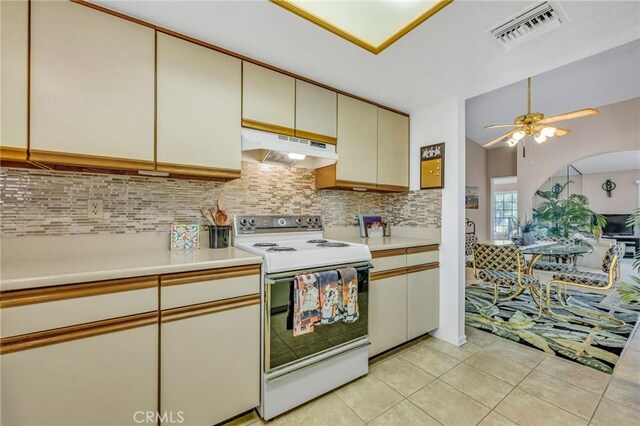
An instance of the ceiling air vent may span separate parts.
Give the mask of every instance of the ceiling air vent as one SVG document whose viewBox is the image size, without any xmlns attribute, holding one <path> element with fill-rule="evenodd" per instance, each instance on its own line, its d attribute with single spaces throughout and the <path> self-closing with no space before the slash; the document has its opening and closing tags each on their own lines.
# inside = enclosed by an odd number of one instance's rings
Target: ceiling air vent
<svg viewBox="0 0 640 426">
<path fill-rule="evenodd" d="M 496 41 L 507 51 L 525 42 L 533 39 L 558 27 L 564 23 L 568 22 L 568 18 L 558 3 L 554 1 L 545 1 L 526 8 L 487 30 Z"/>
</svg>

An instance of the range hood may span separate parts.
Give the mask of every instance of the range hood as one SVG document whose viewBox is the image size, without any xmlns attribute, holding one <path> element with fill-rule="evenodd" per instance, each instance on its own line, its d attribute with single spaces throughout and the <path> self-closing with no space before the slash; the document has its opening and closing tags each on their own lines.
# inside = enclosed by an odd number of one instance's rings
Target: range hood
<svg viewBox="0 0 640 426">
<path fill-rule="evenodd" d="M 246 161 L 254 161 L 286 165 L 295 167 L 308 168 L 314 169 L 334 164 L 338 158 L 335 145 L 296 137 L 243 128 L 242 133 L 242 159 Z"/>
</svg>

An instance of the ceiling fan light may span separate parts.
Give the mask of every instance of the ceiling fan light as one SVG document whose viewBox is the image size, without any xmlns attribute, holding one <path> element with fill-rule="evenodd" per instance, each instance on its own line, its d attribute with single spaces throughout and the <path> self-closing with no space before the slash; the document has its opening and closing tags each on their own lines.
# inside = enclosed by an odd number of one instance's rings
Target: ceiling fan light
<svg viewBox="0 0 640 426">
<path fill-rule="evenodd" d="M 521 140 L 525 135 L 525 132 L 523 131 L 516 131 L 511 137 L 517 141 Z"/>
<path fill-rule="evenodd" d="M 538 143 L 540 144 L 546 141 L 547 139 L 547 137 L 539 132 L 535 134 L 534 135 L 534 140 Z"/>
<path fill-rule="evenodd" d="M 544 127 L 541 131 L 540 133 L 545 136 L 547 137 L 551 137 L 555 136 L 556 130 L 558 130 L 554 127 Z"/>
<path fill-rule="evenodd" d="M 518 142 L 519 141 L 513 138 L 509 138 L 506 142 L 509 147 L 511 147 L 515 146 Z"/>
</svg>

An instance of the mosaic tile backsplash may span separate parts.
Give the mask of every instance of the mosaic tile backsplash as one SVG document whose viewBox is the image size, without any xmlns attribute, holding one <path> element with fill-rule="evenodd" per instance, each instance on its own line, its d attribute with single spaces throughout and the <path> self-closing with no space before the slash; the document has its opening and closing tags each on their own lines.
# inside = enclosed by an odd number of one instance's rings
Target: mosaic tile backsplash
<svg viewBox="0 0 640 426">
<path fill-rule="evenodd" d="M 200 208 L 211 206 L 221 197 L 229 214 L 321 214 L 327 227 L 356 225 L 357 214 L 378 213 L 393 224 L 401 226 L 440 227 L 441 213 L 441 190 L 417 191 L 399 194 L 364 193 L 347 191 L 314 190 L 314 170 L 247 162 L 242 162 L 242 178 L 224 183 L 192 180 L 9 168 L 0 168 L 0 237 L 113 233 L 136 233 L 168 230 L 172 223 L 205 223 L 199 212 Z M 86 216 L 88 199 L 103 199 L 104 219 L 90 219 Z"/>
</svg>

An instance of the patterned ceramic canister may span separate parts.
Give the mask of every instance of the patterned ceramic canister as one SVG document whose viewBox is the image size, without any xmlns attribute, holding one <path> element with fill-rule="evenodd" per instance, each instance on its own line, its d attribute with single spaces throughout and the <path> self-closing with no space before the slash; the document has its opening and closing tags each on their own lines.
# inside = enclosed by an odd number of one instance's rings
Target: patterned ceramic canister
<svg viewBox="0 0 640 426">
<path fill-rule="evenodd" d="M 198 249 L 200 248 L 199 225 L 195 224 L 175 224 L 171 226 L 171 250 L 185 250 Z"/>
</svg>

